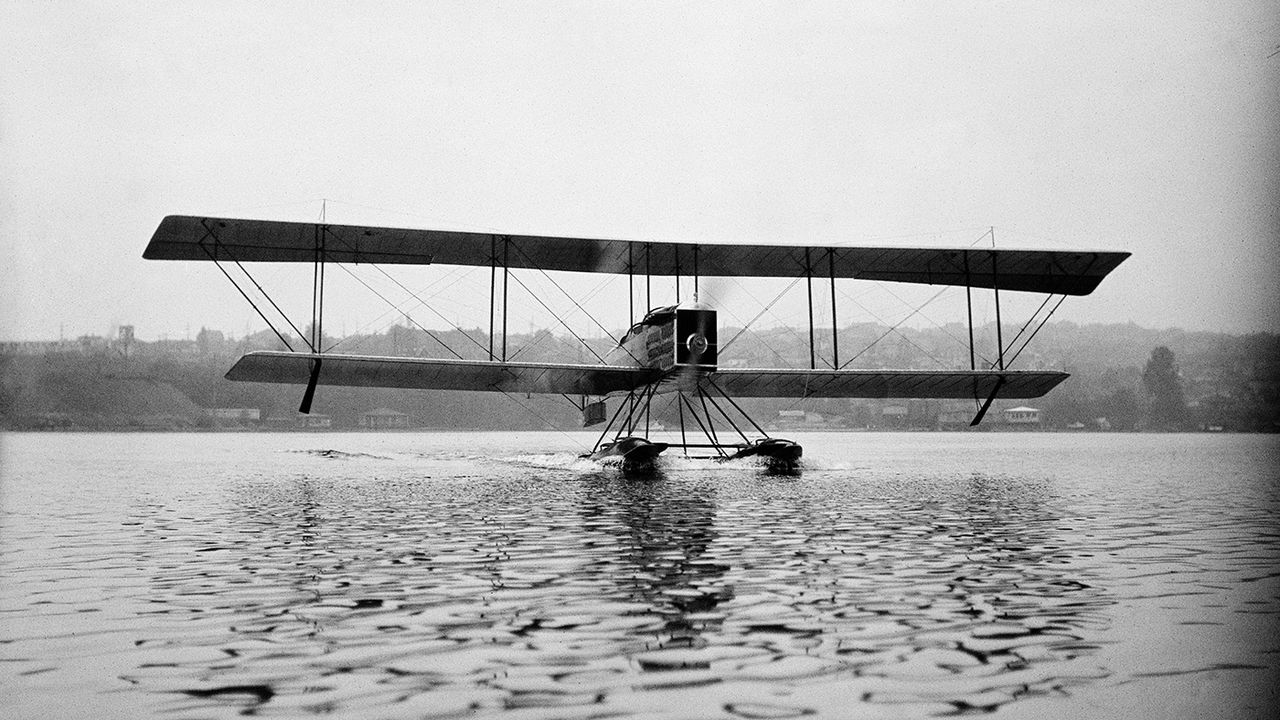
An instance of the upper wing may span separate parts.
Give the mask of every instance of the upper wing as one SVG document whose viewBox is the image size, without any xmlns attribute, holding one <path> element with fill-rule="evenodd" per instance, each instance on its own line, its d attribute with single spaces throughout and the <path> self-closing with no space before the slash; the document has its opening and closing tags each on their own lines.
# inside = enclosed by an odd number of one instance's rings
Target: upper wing
<svg viewBox="0 0 1280 720">
<path fill-rule="evenodd" d="M 981 287 L 1081 296 L 1092 292 L 1104 277 L 1129 256 L 1128 252 L 864 247 L 836 247 L 730 244 L 698 244 L 495 234 L 182 216 L 168 216 L 161 222 L 143 255 L 147 259 L 288 262 L 313 262 L 322 258 L 330 262 L 498 266 L 563 271 L 666 276 L 835 277 L 941 285 Z"/>
<path fill-rule="evenodd" d="M 930 371 L 906 370 L 840 370 L 740 369 L 722 369 L 710 376 L 710 380 L 731 397 L 848 397 L 871 398 L 986 398 L 998 388 L 1002 398 L 1032 398 L 1042 396 L 1068 377 L 1068 373 L 1049 371 Z"/>
<path fill-rule="evenodd" d="M 320 362 L 317 384 L 342 386 L 497 391 L 516 393 L 552 393 L 600 395 L 633 389 L 655 381 L 661 374 L 644 368 L 615 366 L 451 360 L 279 352 L 252 352 L 240 358 L 227 374 L 228 379 L 238 381 L 308 384 L 314 362 Z"/>
</svg>

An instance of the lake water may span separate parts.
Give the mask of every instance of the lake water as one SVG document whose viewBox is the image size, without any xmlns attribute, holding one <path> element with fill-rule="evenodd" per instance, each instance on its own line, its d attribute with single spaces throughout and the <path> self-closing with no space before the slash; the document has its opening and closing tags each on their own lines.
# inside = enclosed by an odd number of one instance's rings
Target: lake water
<svg viewBox="0 0 1280 720">
<path fill-rule="evenodd" d="M 894 717 L 994 712 L 1001 717 L 1270 717 L 1280 698 L 1280 436 L 1068 434 L 816 434 L 795 436 L 807 449 L 800 475 L 771 475 L 758 467 L 671 458 L 654 477 L 629 477 L 575 458 L 586 434 L 4 434 L 0 438 L 0 714 L 4 717 L 205 717 L 330 715 L 341 717 L 681 718 Z"/>
</svg>

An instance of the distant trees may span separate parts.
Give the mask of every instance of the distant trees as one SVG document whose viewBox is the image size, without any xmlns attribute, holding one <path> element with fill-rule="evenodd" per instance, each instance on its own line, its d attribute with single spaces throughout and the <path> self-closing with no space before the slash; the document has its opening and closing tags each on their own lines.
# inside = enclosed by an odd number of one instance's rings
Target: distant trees
<svg viewBox="0 0 1280 720">
<path fill-rule="evenodd" d="M 1143 371 L 1142 381 L 1149 397 L 1149 402 L 1144 424 L 1144 428 L 1159 430 L 1180 430 L 1186 427 L 1187 409 L 1174 354 L 1168 347 L 1160 346 L 1154 349 Z"/>
<path fill-rule="evenodd" d="M 1269 333 L 1241 336 L 1172 330 L 1153 331 L 1130 325 L 1084 326 L 1052 322 L 1035 340 L 1041 357 L 1020 367 L 1063 368 L 1073 376 L 1043 399 L 1034 400 L 1046 428 L 1072 427 L 1162 430 L 1280 431 L 1280 335 Z M 199 408 L 258 408 L 263 419 L 295 418 L 302 390 L 300 386 L 229 382 L 223 377 L 239 353 L 284 347 L 270 329 L 234 339 L 203 327 L 194 341 L 134 342 L 127 357 L 110 352 L 104 338 L 88 338 L 34 354 L 17 343 L 0 349 L 0 427 L 46 426 L 52 422 L 91 427 L 137 415 L 160 415 L 204 423 Z M 324 386 L 316 397 L 315 412 L 332 416 L 334 427 L 356 427 L 361 413 L 381 406 L 408 414 L 416 427 L 513 428 L 572 427 L 580 423 L 580 413 L 561 397 Z M 920 367 L 968 368 L 969 362 L 964 330 L 902 328 L 887 336 L 883 325 L 859 322 L 840 328 L 841 361 L 857 368 Z M 336 345 L 337 352 L 451 358 L 445 345 L 467 359 L 488 358 L 487 329 L 430 330 L 399 324 L 380 332 L 351 335 Z M 808 367 L 807 337 L 793 328 L 773 327 L 747 331 L 722 359 L 727 367 Z M 785 408 L 843 417 L 850 427 L 884 426 L 883 401 L 742 399 L 754 418 L 766 423 Z M 541 330 L 510 337 L 509 354 L 519 360 L 558 362 L 596 362 L 592 353 L 572 336 Z M 933 406 L 892 401 L 910 408 L 912 424 L 932 425 Z M 612 345 L 607 337 L 584 338 L 602 356 Z M 972 406 L 954 411 L 939 404 L 936 411 L 971 417 Z M 678 428 L 679 416 L 674 414 L 660 420 L 670 428 Z M 721 328 L 722 342 L 735 335 L 736 328 Z M 325 350 L 334 349 L 333 338 L 326 338 Z"/>
<path fill-rule="evenodd" d="M 1106 418 L 1114 430 L 1131 430 L 1135 428 L 1142 416 L 1142 406 L 1137 392 L 1129 387 L 1120 387 L 1105 397 L 1100 404 L 1099 409 L 1101 416 Z"/>
</svg>

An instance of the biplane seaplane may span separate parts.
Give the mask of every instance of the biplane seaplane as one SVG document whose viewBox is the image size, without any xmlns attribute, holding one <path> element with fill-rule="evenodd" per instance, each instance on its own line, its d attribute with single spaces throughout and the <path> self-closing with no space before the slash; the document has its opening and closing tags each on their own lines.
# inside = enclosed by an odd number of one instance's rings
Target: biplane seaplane
<svg viewBox="0 0 1280 720">
<path fill-rule="evenodd" d="M 169 215 L 160 223 L 143 255 L 146 259 L 210 261 L 217 265 L 289 350 L 246 353 L 226 374 L 233 381 L 298 384 L 304 388 L 299 412 L 309 413 L 318 385 L 562 394 L 584 413 L 584 426 L 606 424 L 588 457 L 644 466 L 672 447 L 724 460 L 755 458 L 772 464 L 795 465 L 803 453 L 797 442 L 771 436 L 743 410 L 737 398 L 905 398 L 974 399 L 973 425 L 979 424 L 996 398 L 1024 399 L 1042 396 L 1069 376 L 1065 372 L 1012 369 L 1014 339 L 1007 348 L 1000 334 L 1000 292 L 1045 293 L 1043 308 L 1054 297 L 1087 295 L 1130 254 L 1125 252 L 728 244 L 700 244 L 518 235 Z M 487 359 L 446 359 L 325 353 L 321 347 L 325 266 L 332 263 L 403 264 L 483 267 L 490 269 L 489 339 Z M 629 286 L 643 278 L 648 307 L 653 308 L 649 287 L 652 278 L 675 278 L 676 303 L 651 309 L 630 327 L 612 352 L 595 363 L 514 362 L 506 357 L 507 283 L 510 272 L 525 271 L 626 274 Z M 969 368 L 952 370 L 852 369 L 841 363 L 836 328 L 836 281 L 849 279 L 965 287 L 969 315 Z M 809 293 L 809 369 L 720 367 L 717 310 L 695 300 L 679 302 L 680 277 L 691 279 L 696 292 L 699 278 L 804 278 Z M 241 263 L 306 263 L 313 267 L 311 338 L 289 323 L 307 347 L 295 350 L 228 268 L 234 266 L 283 315 Z M 998 360 L 980 367 L 974 356 L 971 290 L 992 290 L 995 299 Z M 813 282 L 831 283 L 832 357 L 820 368 L 814 355 Z M 650 440 L 650 407 L 658 396 L 673 397 L 680 417 L 680 443 Z M 502 344 L 495 348 L 495 303 L 501 295 Z M 1025 340 L 1032 338 L 1056 308 L 1055 304 Z"/>
</svg>

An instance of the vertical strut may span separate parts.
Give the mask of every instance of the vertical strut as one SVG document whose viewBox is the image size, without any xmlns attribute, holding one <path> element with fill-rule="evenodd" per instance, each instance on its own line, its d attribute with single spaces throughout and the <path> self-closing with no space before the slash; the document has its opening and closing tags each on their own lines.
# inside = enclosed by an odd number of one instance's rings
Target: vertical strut
<svg viewBox="0 0 1280 720">
<path fill-rule="evenodd" d="M 627 265 L 628 271 L 629 306 L 628 329 L 635 323 L 634 310 L 634 292 L 633 251 L 633 246 L 629 242 L 627 246 L 628 252 L 628 261 Z"/>
<path fill-rule="evenodd" d="M 694 291 L 695 301 L 697 300 L 699 291 L 699 252 L 698 245 L 693 245 L 693 269 Z"/>
<path fill-rule="evenodd" d="M 495 237 L 490 235 L 490 264 L 491 268 L 490 283 L 489 316 L 488 349 L 488 358 L 491 362 L 494 358 L 494 317 L 496 282 L 496 242 Z"/>
<path fill-rule="evenodd" d="M 680 262 L 680 247 L 678 244 L 673 247 L 675 254 L 675 293 L 677 306 L 680 302 L 680 277 L 681 273 Z"/>
<path fill-rule="evenodd" d="M 510 236 L 503 236 L 503 247 L 504 251 L 503 258 L 504 271 L 503 278 L 502 339 L 501 358 L 504 363 L 507 358 L 507 348 L 508 308 L 508 286 L 509 264 L 509 256 Z"/>
<path fill-rule="evenodd" d="M 325 273 L 325 240 L 327 232 L 327 225 L 322 223 L 315 225 L 314 249 L 313 287 L 312 326 L 312 337 L 310 343 L 312 352 L 319 354 L 322 350 L 323 297 Z"/>
<path fill-rule="evenodd" d="M 970 272 L 969 265 L 969 253 L 966 249 L 964 252 L 964 262 L 965 282 L 969 340 L 969 350 L 971 370 L 976 370 L 973 327 Z"/>
<path fill-rule="evenodd" d="M 321 358 L 323 332 L 322 328 L 323 310 L 323 296 L 326 226 L 322 223 L 315 225 L 315 237 L 313 280 L 312 334 L 310 343 L 312 352 L 317 356 L 310 360 L 310 371 L 308 381 L 298 410 L 303 414 L 310 414 L 321 368 Z"/>
<path fill-rule="evenodd" d="M 998 360 L 999 368 L 1002 372 L 1005 368 L 1003 350 L 1002 333 L 1001 310 L 999 289 L 998 260 L 998 256 L 993 249 L 992 256 L 993 288 L 994 292 L 997 326 Z M 991 228 L 992 238 L 994 245 L 994 228 Z"/>
<path fill-rule="evenodd" d="M 646 276 L 645 280 L 646 300 L 646 312 L 653 307 L 651 297 L 651 243 L 645 242 L 645 272 Z"/>
<path fill-rule="evenodd" d="M 838 330 L 836 298 L 836 281 L 834 263 L 834 248 L 828 249 L 829 269 L 831 288 L 832 326 L 833 352 L 833 363 L 832 367 L 838 369 L 840 366 L 839 362 L 838 341 Z"/>
<path fill-rule="evenodd" d="M 814 333 L 814 321 L 812 291 L 812 270 L 810 262 L 810 250 L 806 246 L 805 251 L 805 267 L 807 290 L 809 325 L 809 341 L 810 369 L 816 369 Z"/>
<path fill-rule="evenodd" d="M 323 321 L 324 299 L 325 271 L 325 260 L 326 262 L 324 241 L 322 236 L 320 254 L 319 275 L 318 306 L 316 318 L 316 352 L 319 353 L 323 351 Z"/>
</svg>

